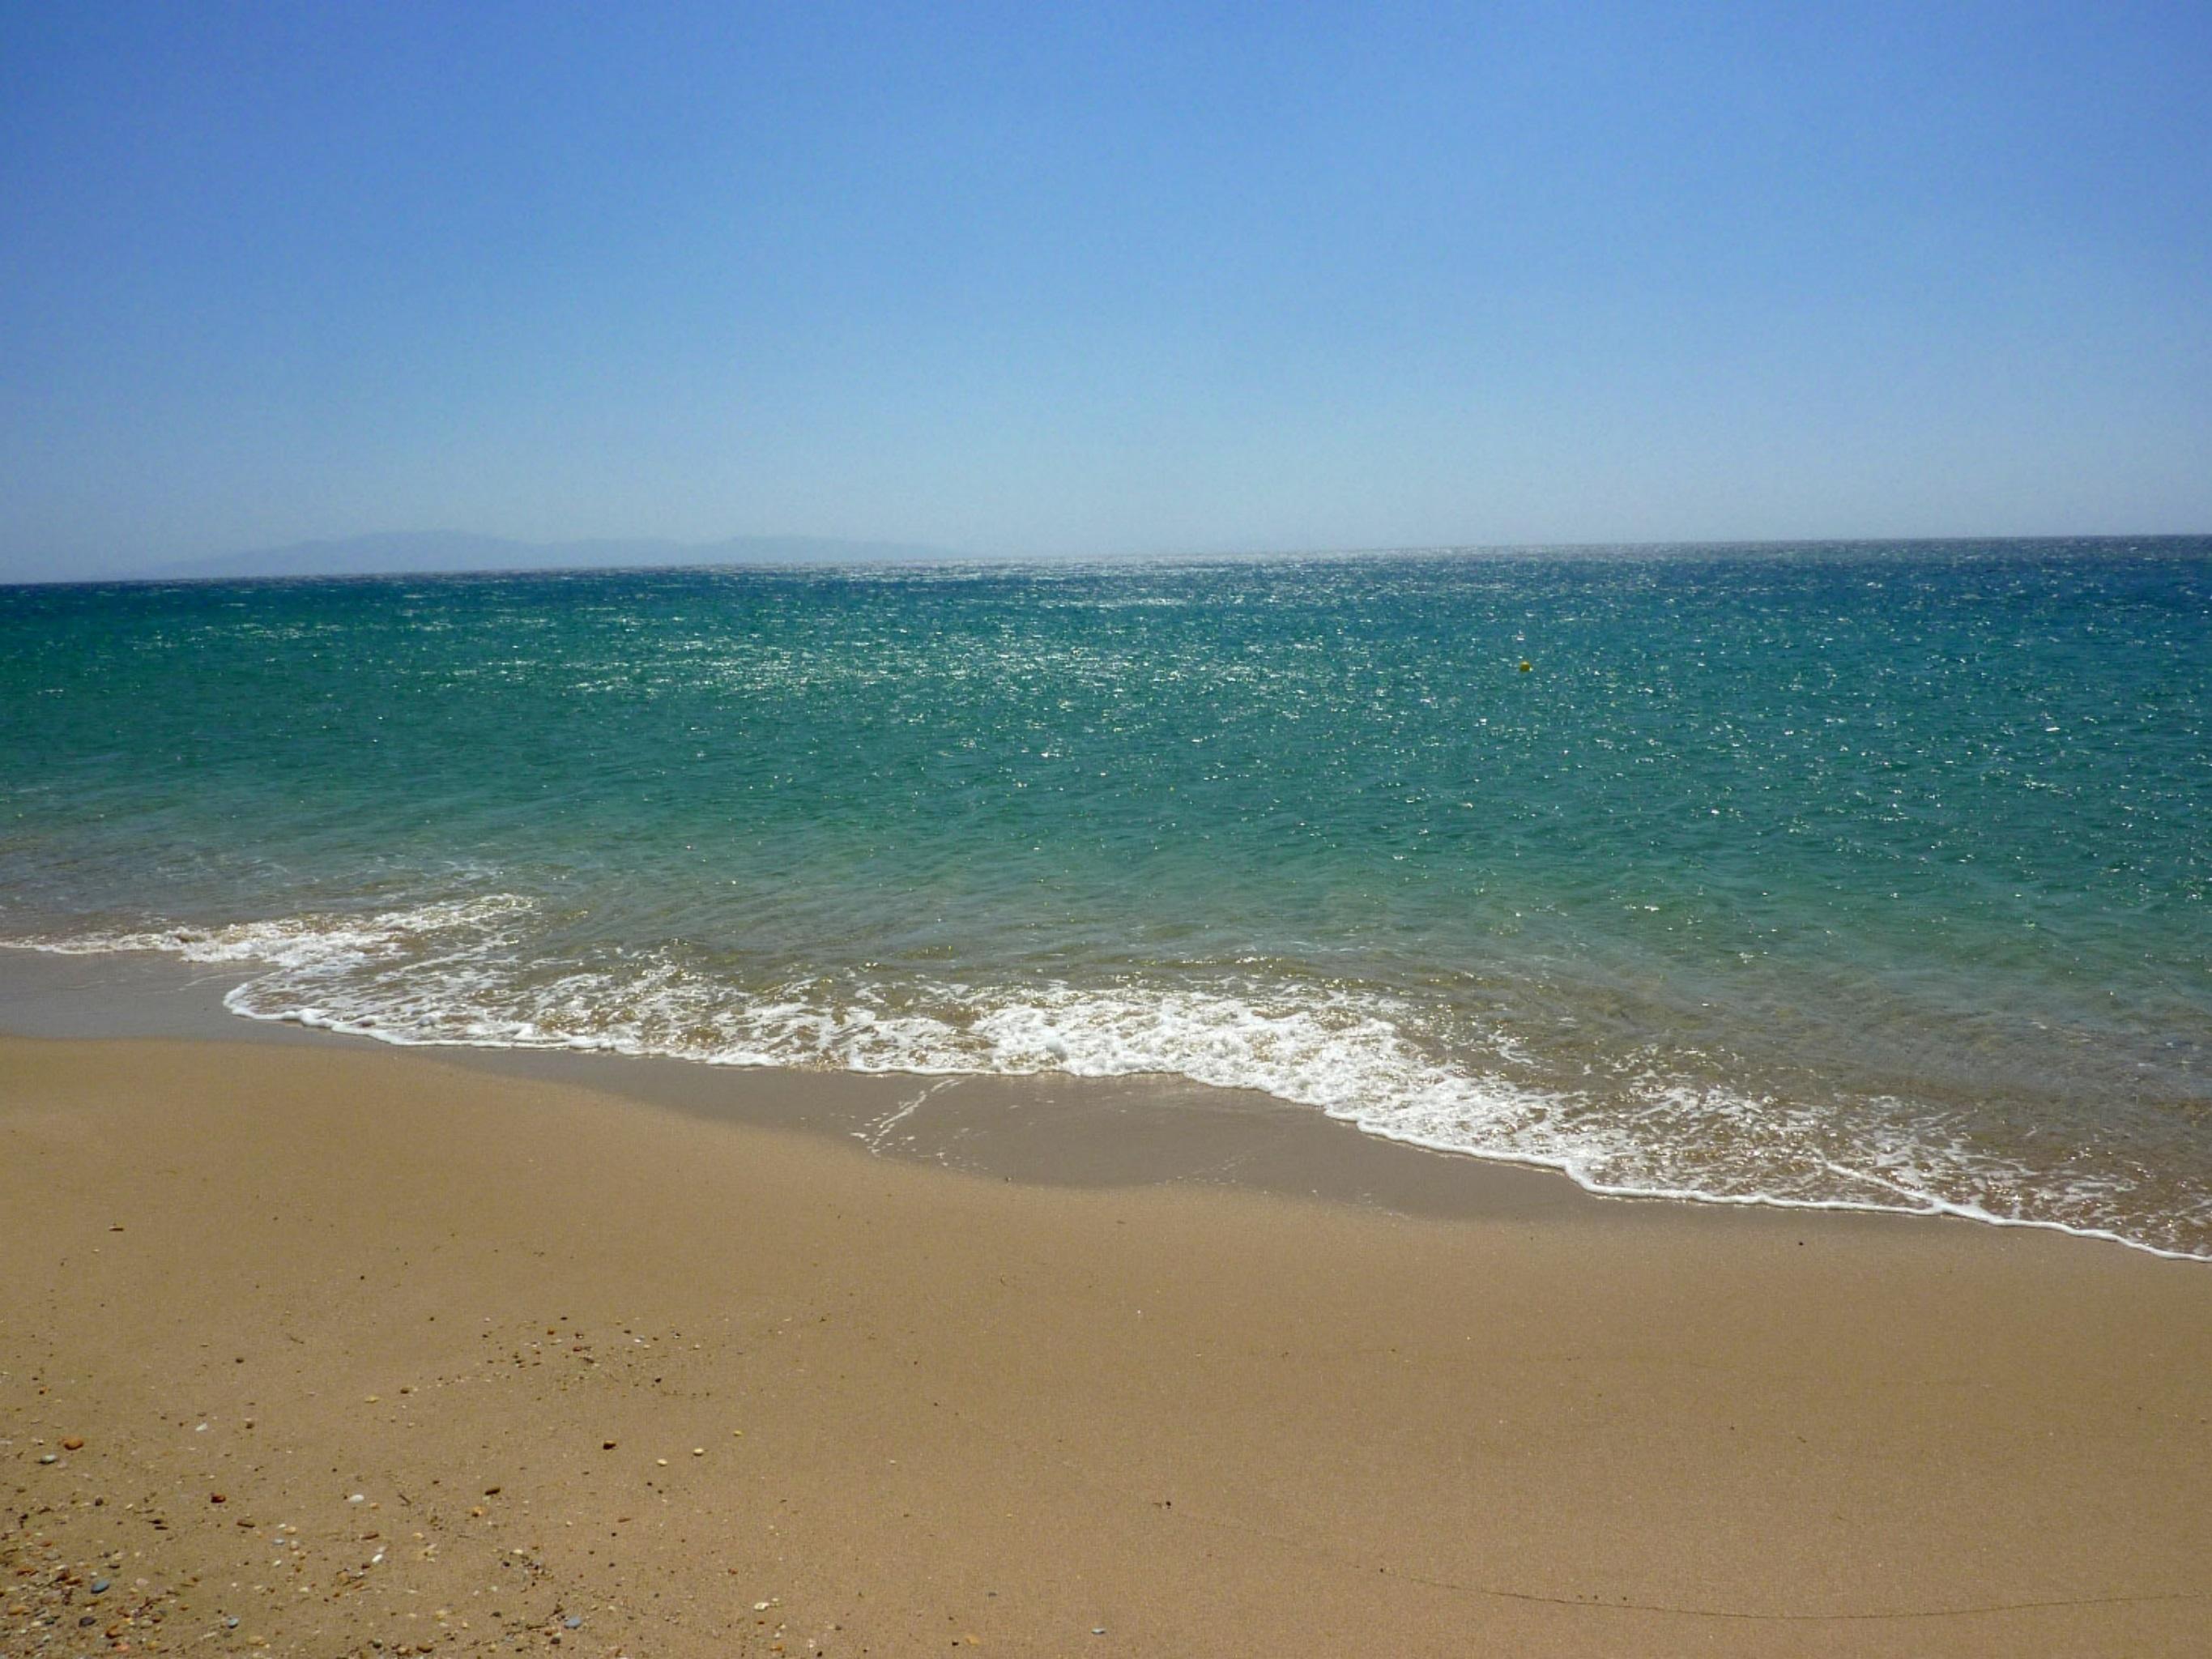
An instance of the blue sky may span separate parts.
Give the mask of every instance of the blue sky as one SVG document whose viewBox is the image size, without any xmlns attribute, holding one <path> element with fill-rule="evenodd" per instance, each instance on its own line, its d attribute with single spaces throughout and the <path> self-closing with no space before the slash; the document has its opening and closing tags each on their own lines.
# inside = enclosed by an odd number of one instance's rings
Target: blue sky
<svg viewBox="0 0 2212 1659">
<path fill-rule="evenodd" d="M 1063 554 L 1543 541 L 2212 531 L 2212 9 L 2202 5 L 986 7 L 33 5 L 0 3 L 0 574 L 96 570 L 317 537 L 434 526 L 538 538 L 804 533 L 928 541 L 980 554 Z"/>
</svg>

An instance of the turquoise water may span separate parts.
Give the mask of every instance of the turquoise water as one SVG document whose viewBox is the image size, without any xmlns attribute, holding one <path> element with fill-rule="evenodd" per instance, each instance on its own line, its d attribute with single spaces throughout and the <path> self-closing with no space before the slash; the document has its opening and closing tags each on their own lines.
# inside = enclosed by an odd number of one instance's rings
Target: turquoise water
<svg viewBox="0 0 2212 1659">
<path fill-rule="evenodd" d="M 721 1062 L 912 1070 L 1171 1073 L 1268 1092 L 1401 1139 L 1560 1167 L 1596 1190 L 1950 1211 L 2100 1232 L 2159 1250 L 2212 1254 L 2212 541 L 1374 558 L 1101 568 L 706 572 L 0 589 L 0 936 L 56 950 L 153 949 L 246 968 L 234 1007 L 404 1041 L 597 1047 Z"/>
</svg>

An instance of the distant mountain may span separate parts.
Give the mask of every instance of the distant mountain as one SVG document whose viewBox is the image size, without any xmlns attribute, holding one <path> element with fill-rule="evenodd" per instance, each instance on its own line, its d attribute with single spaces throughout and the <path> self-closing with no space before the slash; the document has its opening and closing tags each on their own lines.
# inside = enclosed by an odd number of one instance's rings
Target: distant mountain
<svg viewBox="0 0 2212 1659">
<path fill-rule="evenodd" d="M 945 550 L 921 545 L 800 537 L 742 537 L 704 544 L 655 539 L 595 539 L 542 544 L 456 532 L 422 532 L 379 534 L 312 542 L 174 563 L 143 573 L 155 578 L 298 576 L 590 569 L 630 567 L 869 563 L 946 560 L 958 556 Z"/>
</svg>

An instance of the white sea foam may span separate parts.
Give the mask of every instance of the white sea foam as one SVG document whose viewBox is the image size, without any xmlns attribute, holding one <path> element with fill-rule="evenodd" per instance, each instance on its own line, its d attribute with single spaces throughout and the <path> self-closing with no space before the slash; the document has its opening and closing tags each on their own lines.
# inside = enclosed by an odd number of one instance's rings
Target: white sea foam
<svg viewBox="0 0 2212 1659">
<path fill-rule="evenodd" d="M 1175 1076 L 1219 1088 L 1254 1090 L 1326 1113 L 1376 1135 L 1438 1150 L 1558 1170 L 1595 1194 L 1729 1204 L 1953 1215 L 1990 1224 L 2044 1227 L 2186 1260 L 2212 1257 L 2181 1243 L 2212 1223 L 2212 1198 L 2164 1235 L 2106 1224 L 2129 1209 L 2113 1179 L 2083 1176 L 2060 1188 L 1898 1100 L 1839 1125 L 1832 1112 L 1653 1072 L 1589 1092 L 1528 1082 L 1527 1058 L 1504 1031 L 1445 1049 L 1414 1037 L 1417 1010 L 1378 994 L 1248 982 L 1190 988 L 987 987 L 947 981 L 886 987 L 812 979 L 751 991 L 660 951 L 550 968 L 532 959 L 532 899 L 504 893 L 359 914 L 308 915 L 230 924 L 0 940 L 0 944 L 66 954 L 149 951 L 248 973 L 225 997 L 235 1013 L 369 1036 L 389 1043 L 584 1049 L 733 1066 L 830 1067 L 871 1073 Z M 2006 1193 L 2028 1195 L 2019 1209 L 1997 1201 Z"/>
<path fill-rule="evenodd" d="M 530 900 L 503 894 L 468 900 L 444 901 L 368 915 L 313 915 L 231 923 L 211 927 L 177 927 L 52 937 L 0 939 L 1 945 L 71 956 L 133 951 L 162 951 L 206 964 L 250 964 L 274 969 L 335 968 L 399 954 L 418 940 L 464 929 L 476 929 L 535 908 Z"/>
</svg>

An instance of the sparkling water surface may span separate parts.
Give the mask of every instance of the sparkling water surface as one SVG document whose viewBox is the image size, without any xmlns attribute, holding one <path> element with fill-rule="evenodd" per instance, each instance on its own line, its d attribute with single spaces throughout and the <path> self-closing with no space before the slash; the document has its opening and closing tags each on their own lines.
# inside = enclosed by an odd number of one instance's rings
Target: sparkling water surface
<svg viewBox="0 0 2212 1659">
<path fill-rule="evenodd" d="M 940 1072 L 1166 1073 L 1267 1091 L 1397 1139 L 1559 1167 L 1596 1190 L 1938 1210 L 2108 1234 L 2148 1249 L 2212 1256 L 2212 541 L 1409 556 L 1109 567 L 706 571 L 0 589 L 0 936 L 56 950 L 151 949 L 247 968 L 234 1008 L 411 1042 L 591 1046 L 712 1061 Z"/>
</svg>

